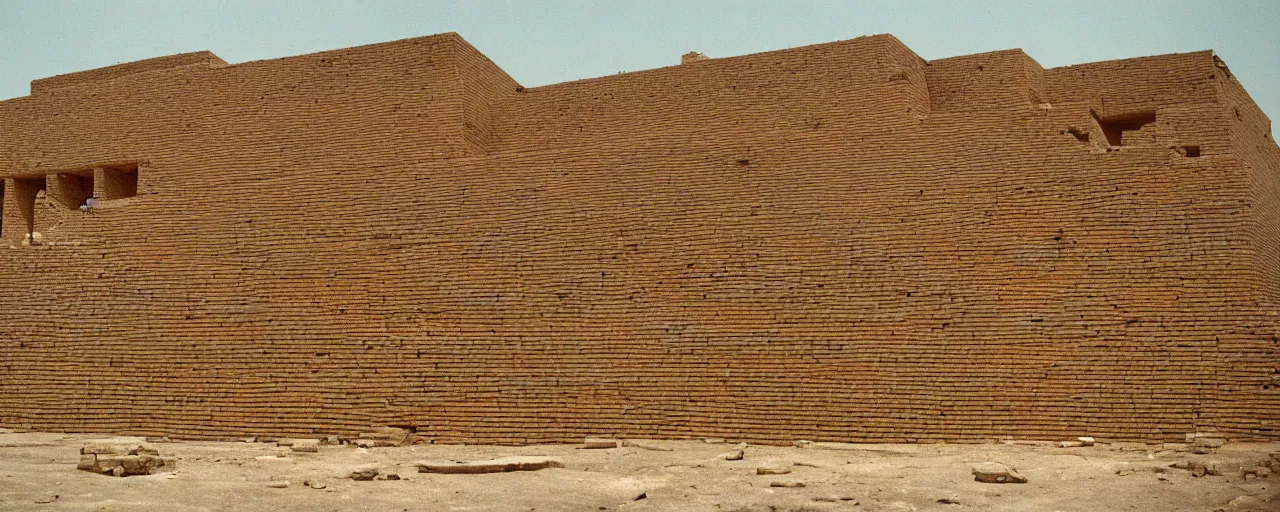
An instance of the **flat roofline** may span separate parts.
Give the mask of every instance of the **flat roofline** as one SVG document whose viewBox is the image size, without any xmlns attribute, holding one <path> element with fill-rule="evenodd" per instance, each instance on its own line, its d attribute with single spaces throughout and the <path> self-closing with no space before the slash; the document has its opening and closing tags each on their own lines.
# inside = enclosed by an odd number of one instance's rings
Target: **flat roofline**
<svg viewBox="0 0 1280 512">
<path fill-rule="evenodd" d="M 33 80 L 32 93 L 126 76 L 146 72 L 160 71 L 193 65 L 204 65 L 212 67 L 232 67 L 322 56 L 359 49 L 366 49 L 401 44 L 412 41 L 450 40 L 466 45 L 481 55 L 487 57 L 455 31 L 437 34 L 354 46 L 316 52 L 229 64 L 210 51 L 202 51 L 185 53 L 136 61 Z M 746 54 L 720 57 L 712 56 L 702 61 L 608 75 L 571 80 L 527 88 L 530 91 L 597 80 L 602 80 L 688 65 L 696 66 L 704 62 L 725 59 L 746 58 L 805 48 L 810 48 L 861 40 L 879 40 L 890 41 L 911 49 L 892 34 L 874 34 L 848 39 Z M 1101 65 L 1109 63 L 1155 59 L 1188 54 L 1213 54 L 1212 49 L 1192 52 L 1176 53 L 1088 62 L 1050 68 L 1046 71 Z M 921 59 L 926 64 L 965 56 L 1016 51 L 1022 53 L 1022 49 L 1005 49 L 929 60 Z M 22 97 L 0 100 L 1 103 Z"/>
<path fill-rule="evenodd" d="M 228 64 L 210 51 L 197 51 L 147 59 L 37 79 L 31 82 L 31 94 L 37 94 L 47 91 L 74 85 L 112 79 L 139 73 L 199 65 L 214 67 Z"/>
</svg>

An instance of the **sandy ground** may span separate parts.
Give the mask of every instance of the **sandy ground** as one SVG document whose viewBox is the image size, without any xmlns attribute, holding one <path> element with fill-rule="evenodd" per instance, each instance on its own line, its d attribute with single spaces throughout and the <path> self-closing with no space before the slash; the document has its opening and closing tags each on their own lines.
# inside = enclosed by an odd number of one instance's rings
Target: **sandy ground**
<svg viewBox="0 0 1280 512">
<path fill-rule="evenodd" d="M 738 445 L 690 441 L 641 441 L 644 447 L 587 450 L 565 445 L 515 447 L 435 445 L 367 449 L 350 446 L 321 446 L 318 453 L 299 453 L 268 443 L 194 442 L 150 443 L 164 455 L 179 459 L 176 473 L 118 478 L 75 470 L 81 445 L 100 436 L 39 433 L 0 433 L 0 511 L 101 511 L 244 510 L 385 511 L 949 511 L 1182 511 L 1247 510 L 1280 511 L 1280 477 L 1245 479 L 1240 468 L 1253 467 L 1280 449 L 1280 444 L 1228 444 L 1210 454 L 1197 455 L 1154 445 L 1101 443 L 1093 447 L 1058 448 L 1049 444 L 925 445 L 816 444 L 805 447 L 746 446 L 744 460 L 728 461 L 722 455 Z M 469 475 L 421 474 L 414 461 L 486 459 L 513 455 L 547 455 L 557 457 L 566 467 L 529 472 Z M 994 460 L 1016 468 L 1028 484 L 986 484 L 973 481 L 972 464 Z M 1197 477 L 1168 465 L 1188 460 L 1219 461 L 1223 475 Z M 356 481 L 346 478 L 354 469 L 371 464 L 402 480 Z M 756 475 L 759 467 L 790 469 L 787 475 Z M 804 487 L 771 487 L 772 482 L 800 482 Z"/>
</svg>

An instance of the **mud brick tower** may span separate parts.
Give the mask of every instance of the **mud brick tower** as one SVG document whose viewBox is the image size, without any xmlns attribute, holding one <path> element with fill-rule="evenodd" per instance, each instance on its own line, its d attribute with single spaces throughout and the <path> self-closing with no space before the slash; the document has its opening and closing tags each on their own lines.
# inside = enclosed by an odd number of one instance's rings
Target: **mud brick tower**
<svg viewBox="0 0 1280 512">
<path fill-rule="evenodd" d="M 525 89 L 455 33 L 231 66 L 209 52 L 183 54 L 33 81 L 30 95 L 0 102 L 0 176 L 3 180 L 0 276 L 0 424 L 41 429 L 202 438 L 359 432 L 373 425 L 405 426 L 445 442 L 526 443 L 577 440 L 589 434 L 671 438 L 713 436 L 754 441 L 959 441 L 1087 436 L 1160 441 L 1207 430 L 1247 439 L 1280 439 L 1280 155 L 1267 119 L 1219 59 L 1207 51 L 1045 69 L 1019 49 L 926 61 L 889 35 L 738 57 L 689 60 L 673 67 Z"/>
</svg>

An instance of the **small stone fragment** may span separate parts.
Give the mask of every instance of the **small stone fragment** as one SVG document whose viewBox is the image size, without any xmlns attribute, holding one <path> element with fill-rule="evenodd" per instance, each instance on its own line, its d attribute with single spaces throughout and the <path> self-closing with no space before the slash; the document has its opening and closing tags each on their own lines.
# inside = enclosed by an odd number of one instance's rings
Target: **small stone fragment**
<svg viewBox="0 0 1280 512">
<path fill-rule="evenodd" d="M 1082 442 L 1076 441 L 1062 441 L 1058 443 L 1058 447 L 1063 448 L 1069 448 L 1080 447 L 1084 446 Z"/>
<path fill-rule="evenodd" d="M 941 498 L 935 501 L 938 503 L 945 504 L 950 504 L 957 505 L 961 503 L 958 500 L 951 498 Z"/>
<path fill-rule="evenodd" d="M 362 433 L 354 442 L 357 446 L 364 448 L 405 446 L 409 441 L 411 436 L 408 431 L 400 428 L 392 427 L 380 427 L 371 432 Z"/>
<path fill-rule="evenodd" d="M 622 446 L 629 447 L 634 447 L 652 451 L 674 451 L 674 449 L 672 448 L 657 446 L 639 442 L 627 440 L 622 442 Z"/>
<path fill-rule="evenodd" d="M 617 439 L 601 438 L 593 438 L 587 437 L 584 442 L 582 449 L 607 449 L 620 447 Z"/>
<path fill-rule="evenodd" d="M 1212 473 L 1211 473 L 1209 468 L 1205 463 L 1198 461 L 1190 460 L 1171 465 L 1170 467 L 1187 470 L 1190 471 L 1193 477 L 1201 477 L 1208 474 L 1217 474 L 1219 469 L 1215 466 Z"/>
<path fill-rule="evenodd" d="M 277 481 L 269 482 L 267 485 L 268 488 L 275 488 L 279 489 L 288 488 L 290 484 L 286 479 L 285 481 Z"/>
<path fill-rule="evenodd" d="M 358 481 L 371 481 L 379 474 L 379 470 L 375 467 L 364 467 L 354 470 L 349 476 L 350 479 Z"/>
<path fill-rule="evenodd" d="M 83 446 L 80 450 L 80 454 L 89 454 L 120 455 L 127 454 L 131 448 L 127 446 L 121 445 L 103 444 L 91 443 Z"/>
<path fill-rule="evenodd" d="M 709 444 L 723 444 L 727 441 L 723 438 L 704 438 L 703 441 Z"/>
<path fill-rule="evenodd" d="M 770 487 L 783 488 L 801 488 L 805 487 L 805 483 L 798 481 L 774 481 L 770 483 Z"/>
<path fill-rule="evenodd" d="M 409 437 L 411 433 L 403 428 L 384 426 L 375 429 L 371 432 L 366 432 L 361 435 L 362 438 L 383 442 L 382 446 L 402 446 Z"/>
<path fill-rule="evenodd" d="M 1271 475 L 1271 471 L 1269 467 L 1263 466 L 1257 466 L 1259 467 L 1248 468 L 1244 468 L 1241 470 L 1241 474 L 1245 479 L 1258 478 L 1265 478 Z"/>
<path fill-rule="evenodd" d="M 1197 445 L 1209 448 L 1219 448 L 1225 444 L 1225 440 L 1218 438 L 1204 438 L 1200 439 L 1197 439 Z"/>
<path fill-rule="evenodd" d="M 745 455 L 745 450 L 739 449 L 722 454 L 723 459 L 729 461 L 739 461 L 744 459 Z"/>
<path fill-rule="evenodd" d="M 1019 475 L 1016 470 L 999 463 L 993 462 L 985 462 L 973 466 L 972 473 L 975 477 L 975 481 L 986 483 L 1026 483 L 1027 479 Z"/>
<path fill-rule="evenodd" d="M 792 472 L 791 468 L 785 467 L 759 467 L 756 471 L 756 475 L 781 475 L 788 474 Z"/>
<path fill-rule="evenodd" d="M 798 448 L 805 448 L 812 444 L 812 441 L 804 440 L 798 440 L 794 441 L 793 445 Z"/>
<path fill-rule="evenodd" d="M 1225 438 L 1218 434 L 1195 434 L 1193 444 L 1196 446 L 1214 449 L 1219 448 L 1225 444 L 1226 440 Z"/>
<path fill-rule="evenodd" d="M 56 495 L 50 495 L 35 499 L 33 503 L 42 504 L 46 504 L 51 503 L 57 500 L 60 496 L 55 494 Z"/>
<path fill-rule="evenodd" d="M 86 471 L 91 471 L 96 463 L 96 456 L 91 454 L 82 454 L 76 469 Z"/>
<path fill-rule="evenodd" d="M 1096 442 L 1095 438 L 1087 436 L 1077 437 L 1077 441 L 1081 443 L 1081 445 L 1087 447 L 1094 446 Z"/>
<path fill-rule="evenodd" d="M 294 441 L 290 446 L 291 451 L 298 452 L 308 452 L 312 453 L 320 451 L 319 450 L 320 441 L 313 439 L 300 439 Z"/>
</svg>

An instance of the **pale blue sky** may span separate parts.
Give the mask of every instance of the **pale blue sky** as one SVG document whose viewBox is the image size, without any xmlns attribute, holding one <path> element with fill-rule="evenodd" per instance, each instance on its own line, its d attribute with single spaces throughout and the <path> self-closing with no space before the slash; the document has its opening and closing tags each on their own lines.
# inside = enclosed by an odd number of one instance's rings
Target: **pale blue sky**
<svg viewBox="0 0 1280 512">
<path fill-rule="evenodd" d="M 239 0 L 171 1 L 120 0 L 99 2 L 0 0 L 0 100 L 28 94 L 31 79 L 182 52 L 209 49 L 230 63 L 280 57 L 451 31 L 461 34 L 522 84 L 532 86 L 677 64 L 681 54 L 694 49 L 713 57 L 738 55 L 891 32 L 926 59 L 1020 47 L 1046 67 L 1120 58 L 1214 48 L 1267 113 L 1280 114 L 1280 0 L 1227 1 L 1024 0 L 1011 2 L 925 1 L 657 1 L 629 2 L 589 1 L 301 1 Z"/>
</svg>

